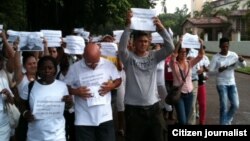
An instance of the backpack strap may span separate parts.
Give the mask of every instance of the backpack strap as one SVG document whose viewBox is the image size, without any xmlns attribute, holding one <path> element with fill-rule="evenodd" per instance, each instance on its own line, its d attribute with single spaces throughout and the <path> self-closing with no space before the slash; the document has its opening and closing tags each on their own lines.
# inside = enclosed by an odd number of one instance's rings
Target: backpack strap
<svg viewBox="0 0 250 141">
<path fill-rule="evenodd" d="M 30 81 L 28 85 L 28 96 L 27 103 L 26 104 L 28 109 L 30 110 L 29 102 L 30 96 L 31 91 L 34 84 L 34 81 Z"/>
<path fill-rule="evenodd" d="M 179 70 L 179 71 L 181 75 L 183 81 L 181 85 L 179 86 L 182 87 L 186 81 L 186 77 L 187 77 L 189 73 L 190 67 L 189 61 L 187 61 L 188 63 L 188 71 L 186 75 L 184 77 L 184 73 L 181 69 L 179 64 L 177 62 Z"/>
</svg>

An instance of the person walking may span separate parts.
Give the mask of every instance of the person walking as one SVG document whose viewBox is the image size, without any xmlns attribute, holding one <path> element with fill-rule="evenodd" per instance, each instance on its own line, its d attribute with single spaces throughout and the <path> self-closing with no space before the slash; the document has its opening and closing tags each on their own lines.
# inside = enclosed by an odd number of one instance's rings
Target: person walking
<svg viewBox="0 0 250 141">
<path fill-rule="evenodd" d="M 225 37 L 222 37 L 219 42 L 219 44 L 220 52 L 216 53 L 212 58 L 210 64 L 209 70 L 209 74 L 212 75 L 214 74 L 216 77 L 216 85 L 217 91 L 219 95 L 220 109 L 219 123 L 222 125 L 229 125 L 232 123 L 234 115 L 239 107 L 239 97 L 234 73 L 235 69 L 240 67 L 244 67 L 246 66 L 246 62 L 242 56 L 238 56 L 237 53 L 229 50 L 229 39 Z M 228 99 L 230 104 L 228 107 Z"/>
<path fill-rule="evenodd" d="M 183 47 L 181 46 L 182 38 L 177 44 L 174 52 L 172 55 L 172 59 L 170 63 L 170 66 L 172 70 L 173 74 L 173 86 L 181 86 L 182 84 L 181 91 L 181 97 L 180 99 L 175 105 L 176 112 L 177 116 L 178 124 L 183 125 L 191 124 L 188 121 L 191 114 L 192 114 L 193 98 L 194 97 L 193 92 L 194 86 L 192 82 L 192 68 L 203 58 L 204 52 L 202 45 L 203 47 L 203 42 L 200 40 L 201 47 L 200 47 L 198 55 L 194 58 L 192 59 L 188 59 L 187 56 L 189 49 L 190 48 Z"/>
<path fill-rule="evenodd" d="M 111 102 L 111 90 L 117 88 L 121 83 L 121 78 L 115 65 L 111 62 L 105 59 L 100 57 L 101 55 L 100 47 L 95 43 L 88 43 L 84 50 L 83 58 L 70 66 L 69 70 L 66 75 L 64 81 L 68 86 L 70 95 L 74 95 L 75 105 L 74 104 L 75 112 L 75 129 L 76 141 L 115 141 L 115 135 Z"/>
<path fill-rule="evenodd" d="M 171 54 L 174 48 L 173 42 L 171 37 L 160 21 L 156 16 L 154 19 L 154 23 L 156 26 L 159 33 L 163 38 L 164 42 L 163 46 L 160 50 L 156 51 L 148 50 L 151 42 L 150 39 L 150 34 L 144 31 L 133 31 L 133 41 L 134 51 L 130 52 L 127 48 L 130 38 L 131 31 L 130 28 L 132 13 L 130 10 L 127 15 L 126 23 L 126 27 L 122 35 L 119 43 L 118 54 L 121 60 L 124 65 L 124 69 L 126 74 L 125 103 L 125 125 L 126 129 L 125 134 L 125 141 L 143 141 L 147 140 L 162 141 L 164 140 L 164 135 L 166 128 L 165 122 L 163 118 L 162 111 L 160 104 L 161 99 L 157 91 L 157 64 Z"/>
<path fill-rule="evenodd" d="M 22 108 L 20 109 L 23 117 L 28 121 L 27 141 L 43 140 L 44 141 L 66 141 L 65 130 L 65 119 L 63 114 L 64 108 L 71 107 L 73 102 L 72 97 L 68 94 L 68 90 L 67 85 L 63 82 L 56 79 L 57 68 L 57 64 L 55 58 L 49 56 L 45 56 L 40 58 L 38 62 L 37 70 L 37 79 L 32 82 L 27 83 L 24 87 L 22 92 L 20 93 L 20 97 L 23 102 Z M 31 83 L 34 85 L 31 88 Z M 45 110 L 50 109 L 52 110 Z"/>
</svg>

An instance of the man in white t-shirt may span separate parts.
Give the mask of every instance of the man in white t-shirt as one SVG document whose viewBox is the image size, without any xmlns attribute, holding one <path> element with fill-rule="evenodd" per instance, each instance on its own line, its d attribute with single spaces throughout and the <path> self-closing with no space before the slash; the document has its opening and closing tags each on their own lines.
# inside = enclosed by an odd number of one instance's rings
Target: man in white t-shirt
<svg viewBox="0 0 250 141">
<path fill-rule="evenodd" d="M 80 141 L 84 140 L 91 141 L 115 141 L 115 135 L 111 104 L 111 95 L 110 91 L 118 87 L 121 82 L 121 78 L 114 64 L 109 61 L 105 59 L 100 57 L 101 53 L 98 45 L 94 43 L 89 43 L 84 50 L 83 59 L 73 64 L 70 68 L 64 80 L 67 84 L 69 88 L 69 93 L 75 96 L 75 111 L 76 141 Z"/>
<path fill-rule="evenodd" d="M 227 38 L 221 38 L 219 44 L 220 50 L 221 51 L 214 55 L 210 63 L 210 67 L 209 70 L 210 76 L 212 73 L 216 74 L 216 87 L 219 95 L 220 105 L 220 124 L 223 125 L 230 125 L 233 119 L 234 115 L 239 107 L 239 100 L 237 88 L 234 73 L 235 69 L 239 67 L 245 67 L 246 63 L 242 57 L 237 55 L 235 52 L 229 51 L 229 39 Z M 226 105 L 228 104 L 228 100 L 229 98 L 230 106 Z"/>
</svg>

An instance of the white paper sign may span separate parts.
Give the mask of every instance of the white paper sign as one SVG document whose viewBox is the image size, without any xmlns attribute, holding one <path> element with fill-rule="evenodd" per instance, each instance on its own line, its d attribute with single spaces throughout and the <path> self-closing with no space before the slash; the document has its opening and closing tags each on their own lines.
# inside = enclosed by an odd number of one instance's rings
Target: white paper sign
<svg viewBox="0 0 250 141">
<path fill-rule="evenodd" d="M 100 35 L 98 36 L 94 36 L 91 38 L 91 42 L 98 42 L 102 40 L 102 36 Z"/>
<path fill-rule="evenodd" d="M 235 56 L 231 56 L 225 60 L 220 60 L 219 63 L 219 67 L 226 67 L 230 66 L 234 64 L 238 61 L 238 58 L 234 57 Z"/>
<path fill-rule="evenodd" d="M 83 32 L 84 32 L 84 28 L 74 28 L 74 33 L 79 34 Z"/>
<path fill-rule="evenodd" d="M 108 104 L 108 101 L 106 96 L 100 96 L 98 90 L 99 92 L 100 87 L 105 80 L 104 75 L 104 73 L 100 70 L 95 70 L 95 71 L 87 73 L 83 73 L 79 75 L 80 82 L 81 86 L 87 86 L 90 90 L 93 97 L 87 99 L 87 102 L 88 106 L 93 106 L 97 105 Z"/>
<path fill-rule="evenodd" d="M 113 33 L 115 40 L 114 42 L 117 43 L 121 42 L 120 41 L 121 36 L 124 31 L 125 30 L 116 30 L 114 31 L 113 32 Z"/>
<path fill-rule="evenodd" d="M 43 33 L 41 32 L 19 32 L 19 43 L 18 50 L 25 51 L 42 51 L 44 50 L 43 39 L 42 40 L 43 36 Z"/>
<path fill-rule="evenodd" d="M 68 37 L 67 35 L 65 39 L 64 39 L 66 43 L 66 48 L 64 48 L 65 53 L 70 54 L 75 54 L 82 55 L 84 51 L 85 46 L 85 42 L 83 38 L 79 36 L 69 35 Z"/>
<path fill-rule="evenodd" d="M 155 32 L 150 35 L 152 35 L 152 39 L 151 43 L 164 43 L 163 39 L 159 33 L 157 32 Z"/>
<path fill-rule="evenodd" d="M 43 32 L 44 37 L 47 41 L 48 47 L 60 47 L 61 45 L 62 40 L 61 39 L 62 35 L 62 31 L 58 30 L 41 30 L 42 34 Z"/>
<path fill-rule="evenodd" d="M 8 38 L 8 42 L 11 44 L 13 44 L 14 41 L 16 41 L 19 35 L 19 31 L 7 30 Z"/>
<path fill-rule="evenodd" d="M 0 111 L 3 111 L 4 107 L 3 109 L 3 97 L 2 99 L 3 94 L 0 94 Z"/>
<path fill-rule="evenodd" d="M 2 38 L 0 38 L 0 50 L 2 50 Z M 0 24 L 0 33 L 2 33 L 3 26 L 4 25 Z"/>
<path fill-rule="evenodd" d="M 89 32 L 85 30 L 83 29 L 85 28 L 74 28 L 74 33 L 75 33 L 79 36 L 84 37 L 82 38 L 86 40 L 89 41 L 90 32 Z"/>
<path fill-rule="evenodd" d="M 131 24 L 130 28 L 136 30 L 152 31 L 156 31 L 156 27 L 153 22 L 153 17 L 156 17 L 156 11 L 152 9 L 133 8 L 131 8 L 133 15 L 133 17 L 131 19 Z"/>
<path fill-rule="evenodd" d="M 89 38 L 90 32 L 86 31 L 83 32 L 79 35 L 82 36 L 85 40 L 89 41 Z"/>
<path fill-rule="evenodd" d="M 35 117 L 37 119 L 44 119 L 52 117 L 56 118 L 59 117 L 63 116 L 64 109 L 65 107 L 65 103 L 60 100 L 61 101 L 55 100 L 45 100 L 39 99 L 34 102 L 33 113 L 32 113 Z"/>
<path fill-rule="evenodd" d="M 0 33 L 1 33 L 3 29 L 3 25 L 1 23 L 0 25 Z"/>
<path fill-rule="evenodd" d="M 100 43 L 101 47 L 101 55 L 106 56 L 111 56 L 116 57 L 117 55 L 118 48 L 116 43 L 106 42 L 102 42 Z"/>
<path fill-rule="evenodd" d="M 182 47 L 185 48 L 200 48 L 200 44 L 198 35 L 192 35 L 188 33 L 185 33 L 182 40 Z"/>
<path fill-rule="evenodd" d="M 91 89 L 90 90 L 92 95 L 92 97 L 87 99 L 87 104 L 90 108 L 90 106 L 103 105 L 108 103 L 107 98 L 103 96 L 100 96 L 98 90 L 99 92 L 100 86 L 92 86 L 87 88 Z"/>
</svg>

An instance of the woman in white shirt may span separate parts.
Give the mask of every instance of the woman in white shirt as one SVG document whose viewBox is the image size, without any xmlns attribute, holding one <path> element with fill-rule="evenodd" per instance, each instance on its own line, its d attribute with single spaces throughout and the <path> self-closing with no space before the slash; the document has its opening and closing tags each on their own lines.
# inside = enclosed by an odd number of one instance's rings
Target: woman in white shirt
<svg viewBox="0 0 250 141">
<path fill-rule="evenodd" d="M 49 56 L 44 56 L 39 60 L 38 65 L 38 69 L 37 73 L 38 79 L 34 83 L 33 87 L 30 90 L 30 94 L 28 94 L 29 89 L 27 84 L 24 88 L 20 96 L 23 100 L 29 100 L 27 105 L 31 107 L 29 111 L 27 106 L 22 110 L 22 114 L 27 121 L 29 122 L 28 125 L 27 141 L 66 141 L 65 134 L 65 121 L 63 113 L 65 106 L 66 101 L 66 107 L 72 103 L 72 98 L 68 94 L 68 90 L 66 84 L 63 82 L 55 79 L 57 70 L 57 65 L 56 61 L 53 57 Z"/>
</svg>

